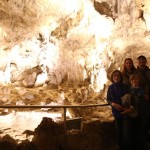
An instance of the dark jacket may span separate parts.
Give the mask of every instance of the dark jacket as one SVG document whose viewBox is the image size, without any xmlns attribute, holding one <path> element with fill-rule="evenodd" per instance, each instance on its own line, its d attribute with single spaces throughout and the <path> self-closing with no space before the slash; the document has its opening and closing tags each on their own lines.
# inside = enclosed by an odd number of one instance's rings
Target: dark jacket
<svg viewBox="0 0 150 150">
<path fill-rule="evenodd" d="M 107 100 L 108 104 L 112 105 L 111 104 L 112 102 L 122 105 L 122 102 L 121 97 L 126 94 L 130 92 L 129 91 L 128 86 L 122 83 L 115 83 L 111 84 L 108 88 L 107 95 Z M 112 108 L 112 114 L 116 117 L 121 117 L 122 119 L 122 116 L 120 112 L 121 111 L 119 111 L 113 107 Z"/>
<path fill-rule="evenodd" d="M 142 78 L 142 86 L 144 87 L 145 93 L 146 95 L 147 93 L 150 97 L 150 68 L 149 70 L 148 66 L 146 66 L 145 69 L 141 69 L 137 67 L 137 73 L 141 73 L 140 74 Z"/>
</svg>

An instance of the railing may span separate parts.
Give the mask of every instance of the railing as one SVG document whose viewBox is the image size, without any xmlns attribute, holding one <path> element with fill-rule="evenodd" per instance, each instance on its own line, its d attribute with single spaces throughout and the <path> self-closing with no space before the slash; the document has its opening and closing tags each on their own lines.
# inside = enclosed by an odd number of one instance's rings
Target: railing
<svg viewBox="0 0 150 150">
<path fill-rule="evenodd" d="M 63 113 L 64 111 L 64 122 L 65 134 L 66 138 L 65 142 L 66 140 L 65 146 L 66 144 L 66 150 L 67 150 L 67 133 L 66 118 L 66 109 L 69 108 L 76 108 L 91 107 L 95 107 L 104 106 L 108 106 L 108 104 L 90 104 L 86 105 L 0 105 L 0 108 L 15 108 L 19 109 L 20 108 L 36 108 L 34 109 L 41 108 L 62 108 L 64 109 Z"/>
</svg>

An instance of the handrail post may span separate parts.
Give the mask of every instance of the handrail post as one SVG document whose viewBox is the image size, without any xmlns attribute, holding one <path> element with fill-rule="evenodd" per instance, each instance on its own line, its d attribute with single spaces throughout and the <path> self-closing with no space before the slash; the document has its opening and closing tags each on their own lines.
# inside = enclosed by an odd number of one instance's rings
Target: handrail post
<svg viewBox="0 0 150 150">
<path fill-rule="evenodd" d="M 66 107 L 63 107 L 64 111 L 64 123 L 65 135 L 65 150 L 67 150 L 67 131 L 66 118 Z"/>
</svg>

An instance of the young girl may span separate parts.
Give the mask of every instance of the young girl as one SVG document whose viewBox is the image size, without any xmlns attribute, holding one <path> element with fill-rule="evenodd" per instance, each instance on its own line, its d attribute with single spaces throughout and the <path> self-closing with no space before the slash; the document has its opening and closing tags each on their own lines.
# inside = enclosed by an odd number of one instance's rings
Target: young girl
<svg viewBox="0 0 150 150">
<path fill-rule="evenodd" d="M 120 150 L 125 149 L 131 150 L 130 149 L 130 120 L 126 114 L 128 113 L 127 109 L 122 106 L 122 102 L 121 97 L 128 93 L 128 87 L 127 85 L 123 83 L 123 78 L 122 73 L 118 70 L 116 70 L 112 72 L 111 79 L 110 79 L 112 83 L 108 88 L 107 95 L 107 102 L 111 105 L 112 111 L 113 116 L 114 116 L 116 128 L 117 129 L 118 141 L 119 146 Z M 126 111 L 126 113 L 122 113 L 125 111 Z"/>
</svg>

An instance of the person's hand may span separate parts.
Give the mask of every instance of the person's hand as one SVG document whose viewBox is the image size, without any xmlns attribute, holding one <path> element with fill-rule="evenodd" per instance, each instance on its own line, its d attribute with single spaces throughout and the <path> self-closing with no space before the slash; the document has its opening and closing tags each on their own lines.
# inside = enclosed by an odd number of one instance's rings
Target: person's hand
<svg viewBox="0 0 150 150">
<path fill-rule="evenodd" d="M 124 109 L 122 106 L 116 103 L 112 103 L 112 105 L 111 103 L 112 107 L 116 108 L 118 111 L 123 111 Z"/>
<path fill-rule="evenodd" d="M 124 111 L 120 113 L 123 115 L 129 114 L 129 113 L 133 111 L 133 108 L 129 107 L 131 108 L 124 108 Z"/>
</svg>

